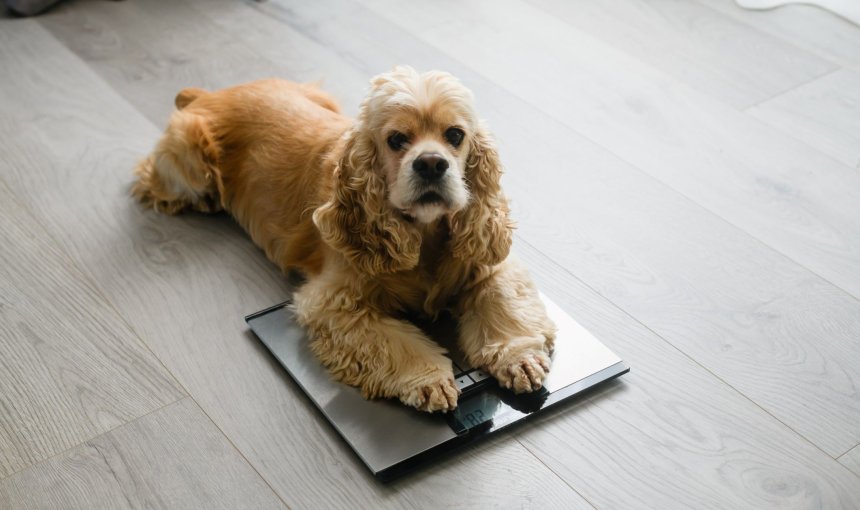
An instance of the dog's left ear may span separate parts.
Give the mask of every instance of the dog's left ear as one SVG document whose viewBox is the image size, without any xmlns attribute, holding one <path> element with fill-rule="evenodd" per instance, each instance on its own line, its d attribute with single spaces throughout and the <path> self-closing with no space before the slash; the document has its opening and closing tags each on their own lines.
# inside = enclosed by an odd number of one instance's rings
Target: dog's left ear
<svg viewBox="0 0 860 510">
<path fill-rule="evenodd" d="M 472 196 L 470 203 L 466 208 L 454 214 L 451 219 L 452 251 L 455 258 L 480 264 L 495 265 L 505 260 L 509 253 L 512 240 L 514 225 L 509 218 L 509 207 L 507 199 L 502 192 L 500 183 L 502 168 L 494 142 L 489 134 L 482 125 L 471 138 L 466 168 L 466 177 Z"/>
</svg>

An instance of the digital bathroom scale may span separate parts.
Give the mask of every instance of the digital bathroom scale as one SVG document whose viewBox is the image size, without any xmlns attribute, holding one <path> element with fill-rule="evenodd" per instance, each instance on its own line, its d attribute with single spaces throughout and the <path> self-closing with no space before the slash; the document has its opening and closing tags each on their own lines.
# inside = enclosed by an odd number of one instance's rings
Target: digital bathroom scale
<svg viewBox="0 0 860 510">
<path fill-rule="evenodd" d="M 431 324 L 415 323 L 438 342 L 448 348 L 462 393 L 456 409 L 449 413 L 425 413 L 406 406 L 395 400 L 365 400 L 356 388 L 334 381 L 310 350 L 305 332 L 294 320 L 286 302 L 245 317 L 252 330 L 377 478 L 388 481 L 436 457 L 539 413 L 588 389 L 630 371 L 623 361 L 548 298 L 541 294 L 549 316 L 558 327 L 551 369 L 542 389 L 534 393 L 517 395 L 499 386 L 494 379 L 465 365 L 455 348 L 455 327 L 452 320 Z"/>
</svg>

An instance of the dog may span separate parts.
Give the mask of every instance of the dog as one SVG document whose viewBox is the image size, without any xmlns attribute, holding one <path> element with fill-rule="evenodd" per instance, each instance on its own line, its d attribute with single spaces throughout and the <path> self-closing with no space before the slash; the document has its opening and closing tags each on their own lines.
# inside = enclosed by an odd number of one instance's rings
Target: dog
<svg viewBox="0 0 860 510">
<path fill-rule="evenodd" d="M 550 368 L 550 356 L 556 331 L 525 268 L 509 255 L 514 228 L 500 183 L 502 168 L 493 139 L 475 113 L 472 93 L 451 74 L 435 71 L 421 74 L 407 66 L 374 77 L 355 121 L 343 116 L 336 101 L 317 86 L 271 78 L 213 92 L 195 88 L 183 89 L 174 100 L 177 108 L 153 152 L 137 166 L 132 195 L 146 206 L 164 213 L 228 211 L 282 271 L 299 270 L 307 280 L 295 293 L 292 306 L 299 323 L 309 332 L 311 349 L 336 380 L 358 387 L 366 398 L 396 398 L 408 405 L 427 412 L 454 410 L 459 394 L 446 351 L 405 318 L 410 313 L 432 318 L 445 311 L 458 321 L 458 345 L 468 362 L 492 375 L 505 387 L 519 393 L 539 390 Z"/>
</svg>

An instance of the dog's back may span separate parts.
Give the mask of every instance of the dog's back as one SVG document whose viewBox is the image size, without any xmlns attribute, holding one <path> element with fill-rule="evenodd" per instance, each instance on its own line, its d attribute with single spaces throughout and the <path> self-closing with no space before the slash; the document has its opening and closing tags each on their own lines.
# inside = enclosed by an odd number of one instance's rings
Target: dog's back
<svg viewBox="0 0 860 510">
<path fill-rule="evenodd" d="M 131 191 L 142 203 L 161 212 L 174 214 L 186 209 L 212 213 L 224 209 L 231 213 L 273 260 L 283 268 L 297 267 L 316 273 L 322 264 L 319 236 L 311 221 L 311 214 L 331 189 L 331 177 L 335 162 L 329 156 L 352 121 L 340 115 L 336 101 L 315 86 L 274 79 L 258 81 L 213 92 L 197 88 L 184 89 L 175 98 L 177 108 L 156 148 L 136 169 L 138 180 Z"/>
</svg>

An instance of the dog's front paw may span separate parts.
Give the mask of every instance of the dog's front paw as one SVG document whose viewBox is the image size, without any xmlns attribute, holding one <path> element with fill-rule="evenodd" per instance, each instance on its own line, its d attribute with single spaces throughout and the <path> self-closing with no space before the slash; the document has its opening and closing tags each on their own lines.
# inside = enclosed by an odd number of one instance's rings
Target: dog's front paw
<svg viewBox="0 0 860 510">
<path fill-rule="evenodd" d="M 446 412 L 455 409 L 460 392 L 456 385 L 452 374 L 443 371 L 418 382 L 401 393 L 400 400 L 405 404 L 416 408 L 422 411 L 431 412 L 439 411 Z"/>
<path fill-rule="evenodd" d="M 550 369 L 550 358 L 544 350 L 529 349 L 504 357 L 487 369 L 499 382 L 503 387 L 511 389 L 516 393 L 525 393 L 539 390 Z"/>
</svg>

